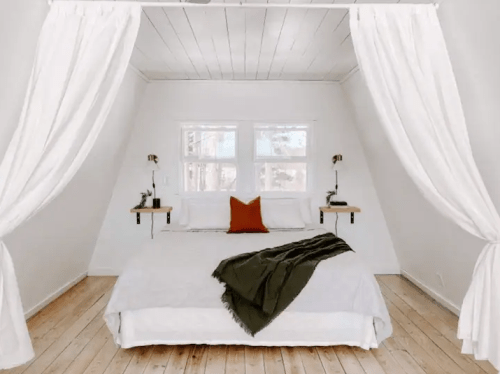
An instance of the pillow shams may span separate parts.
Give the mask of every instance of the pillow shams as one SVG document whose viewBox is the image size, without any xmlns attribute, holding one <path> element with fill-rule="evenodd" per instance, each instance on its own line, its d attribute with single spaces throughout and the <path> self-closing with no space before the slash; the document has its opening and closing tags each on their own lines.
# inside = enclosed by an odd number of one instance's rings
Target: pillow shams
<svg viewBox="0 0 500 374">
<path fill-rule="evenodd" d="M 218 229 L 227 230 L 230 226 L 230 222 L 231 216 L 229 199 L 225 198 L 219 198 L 210 200 L 199 198 L 183 198 L 179 220 L 179 225 L 186 226 L 186 229 Z M 263 223 L 267 228 L 290 229 L 304 228 L 306 224 L 312 223 L 309 198 L 263 198 L 261 201 L 261 207 Z M 297 216 L 297 205 L 301 215 Z"/>
<path fill-rule="evenodd" d="M 310 199 L 308 198 L 300 198 L 299 201 L 302 218 L 305 224 L 312 224 L 313 222 L 311 212 Z"/>
<path fill-rule="evenodd" d="M 188 214 L 187 225 L 189 229 L 222 229 L 226 230 L 229 228 L 231 215 L 229 201 L 225 200 L 226 201 L 188 201 Z"/>
<path fill-rule="evenodd" d="M 280 229 L 296 229 L 305 228 L 305 223 L 303 218 L 299 200 L 295 199 L 263 199 L 261 203 L 262 213 L 262 219 L 264 224 L 267 228 Z"/>
<path fill-rule="evenodd" d="M 179 225 L 185 226 L 188 225 L 189 221 L 189 210 L 188 212 L 189 199 L 182 199 L 181 202 L 181 207 L 179 217 Z"/>
</svg>

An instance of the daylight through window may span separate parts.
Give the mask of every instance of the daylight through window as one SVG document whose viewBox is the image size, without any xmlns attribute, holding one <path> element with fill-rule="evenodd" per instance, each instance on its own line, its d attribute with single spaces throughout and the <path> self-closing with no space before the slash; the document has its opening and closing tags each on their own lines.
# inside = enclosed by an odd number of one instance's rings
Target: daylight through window
<svg viewBox="0 0 500 374">
<path fill-rule="evenodd" d="M 263 124 L 247 123 L 236 125 L 182 125 L 182 132 L 183 191 L 188 193 L 197 192 L 217 192 L 242 190 L 260 192 L 305 192 L 307 188 L 309 140 L 309 125 Z"/>
<path fill-rule="evenodd" d="M 237 130 L 236 126 L 220 126 L 198 125 L 196 126 L 183 126 L 182 136 L 183 144 L 183 167 L 184 191 L 189 192 L 220 191 L 236 191 L 237 166 L 237 155 L 236 148 Z"/>
<path fill-rule="evenodd" d="M 307 162 L 308 140 L 308 126 L 304 125 L 295 126 L 289 125 L 256 125 L 254 129 L 255 166 L 256 188 L 257 191 L 292 191 L 301 192 L 306 191 L 307 185 Z"/>
</svg>

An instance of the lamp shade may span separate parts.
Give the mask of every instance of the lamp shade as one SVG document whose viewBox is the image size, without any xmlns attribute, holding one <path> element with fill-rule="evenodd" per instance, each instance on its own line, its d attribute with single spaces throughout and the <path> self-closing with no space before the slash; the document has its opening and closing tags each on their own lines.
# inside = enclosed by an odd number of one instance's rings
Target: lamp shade
<svg viewBox="0 0 500 374">
<path fill-rule="evenodd" d="M 148 157 L 147 165 L 148 169 L 154 171 L 159 169 L 158 161 L 159 161 L 158 157 L 156 155 L 152 154 L 151 153 Z"/>
<path fill-rule="evenodd" d="M 341 154 L 337 154 L 333 156 L 332 159 L 333 164 L 335 165 L 337 162 L 342 161 L 343 158 Z"/>
</svg>

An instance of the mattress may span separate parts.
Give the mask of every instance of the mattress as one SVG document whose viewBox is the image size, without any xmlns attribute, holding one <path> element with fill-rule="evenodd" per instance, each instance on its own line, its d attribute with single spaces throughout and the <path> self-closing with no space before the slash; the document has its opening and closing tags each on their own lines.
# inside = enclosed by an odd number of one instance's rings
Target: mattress
<svg viewBox="0 0 500 374">
<path fill-rule="evenodd" d="M 125 348 L 142 345 L 159 344 L 226 344 L 265 345 L 332 345 L 343 344 L 359 346 L 366 349 L 375 347 L 393 333 L 387 309 L 375 278 L 355 252 L 348 252 L 321 262 L 308 283 L 299 295 L 281 315 L 266 328 L 252 337 L 246 334 L 233 319 L 220 300 L 224 287 L 210 276 L 221 260 L 242 253 L 273 247 L 325 233 L 325 229 L 311 228 L 305 230 L 285 231 L 272 231 L 268 234 L 227 234 L 223 232 L 188 232 L 180 230 L 162 232 L 138 250 L 138 254 L 129 261 L 116 284 L 105 313 L 105 320 L 117 344 Z"/>
</svg>

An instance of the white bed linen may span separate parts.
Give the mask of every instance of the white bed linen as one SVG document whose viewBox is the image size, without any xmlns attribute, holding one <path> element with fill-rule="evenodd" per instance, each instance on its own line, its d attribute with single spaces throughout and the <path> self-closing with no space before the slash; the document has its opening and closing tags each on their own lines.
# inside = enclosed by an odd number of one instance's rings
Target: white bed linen
<svg viewBox="0 0 500 374">
<path fill-rule="evenodd" d="M 147 345 L 212 344 L 264 346 L 322 346 L 341 345 L 358 346 L 365 349 L 377 348 L 378 344 L 373 324 L 373 318 L 352 312 L 318 313 L 284 312 L 274 321 L 254 338 L 247 334 L 234 322 L 226 309 L 206 308 L 152 308 L 130 311 L 126 311 L 121 314 L 121 329 L 119 337 L 119 343 L 122 348 L 128 348 Z"/>
<path fill-rule="evenodd" d="M 276 246 L 326 233 L 325 229 L 308 229 L 297 231 L 279 231 L 266 234 L 227 234 L 223 232 L 163 232 L 145 245 L 135 257 L 130 260 L 118 280 L 105 313 L 105 319 L 116 343 L 124 347 L 149 344 L 205 343 L 212 344 L 239 344 L 260 345 L 325 345 L 348 344 L 370 349 L 392 334 L 392 328 L 386 306 L 374 276 L 361 262 L 357 253 L 348 252 L 321 262 L 303 291 L 275 321 L 253 338 L 247 335 L 232 319 L 220 300 L 225 287 L 210 276 L 222 259 L 238 254 Z M 342 325 L 357 325 L 351 332 L 352 338 L 332 333 Z M 194 320 L 199 328 L 206 329 L 196 335 Z M 372 338 L 374 325 L 376 340 Z M 373 327 L 366 329 L 367 324 Z"/>
</svg>

